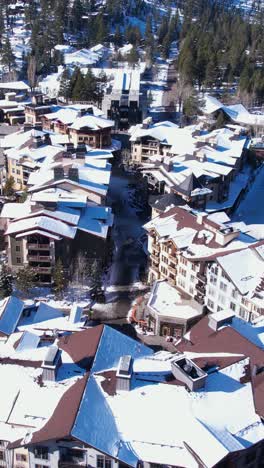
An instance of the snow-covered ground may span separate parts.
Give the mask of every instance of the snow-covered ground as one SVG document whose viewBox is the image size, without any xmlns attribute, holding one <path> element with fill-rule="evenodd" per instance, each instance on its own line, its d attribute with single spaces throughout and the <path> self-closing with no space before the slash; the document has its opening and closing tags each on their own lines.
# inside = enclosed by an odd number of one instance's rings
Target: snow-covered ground
<svg viewBox="0 0 264 468">
<path fill-rule="evenodd" d="M 132 286 L 140 280 L 140 268 L 144 268 L 146 261 L 146 256 L 144 250 L 144 233 L 142 226 L 144 223 L 144 213 L 140 205 L 140 201 L 135 200 L 136 181 L 132 178 L 123 174 L 113 174 L 110 185 L 109 196 L 113 204 L 115 215 L 112 233 L 114 244 L 114 252 L 113 261 L 109 271 L 107 282 L 107 290 L 109 293 L 120 292 L 130 289 L 136 289 Z"/>
<path fill-rule="evenodd" d="M 238 207 L 231 221 L 242 221 L 246 224 L 264 224 L 264 207 L 263 203 L 264 197 L 264 166 L 261 167 L 256 177 L 244 198 Z"/>
</svg>

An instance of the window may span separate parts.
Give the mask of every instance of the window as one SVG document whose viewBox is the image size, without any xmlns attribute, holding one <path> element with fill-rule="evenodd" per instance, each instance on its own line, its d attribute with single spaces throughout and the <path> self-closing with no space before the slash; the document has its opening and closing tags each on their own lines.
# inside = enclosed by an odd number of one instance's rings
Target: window
<svg viewBox="0 0 264 468">
<path fill-rule="evenodd" d="M 240 317 L 244 319 L 246 319 L 247 315 L 247 311 L 245 309 L 241 308 L 240 307 L 239 313 Z"/>
<path fill-rule="evenodd" d="M 228 276 L 226 275 L 224 271 L 222 271 L 222 277 L 225 279 L 229 280 Z"/>
<path fill-rule="evenodd" d="M 12 168 L 12 173 L 15 174 L 15 170 L 16 169 Z"/>
<path fill-rule="evenodd" d="M 163 255 L 162 254 L 161 259 L 162 261 L 167 264 L 168 263 L 168 259 Z"/>
<path fill-rule="evenodd" d="M 97 468 L 111 468 L 112 464 L 112 459 L 104 456 L 102 455 L 97 455 Z"/>
<path fill-rule="evenodd" d="M 192 263 L 191 267 L 192 271 L 195 271 L 196 269 L 196 267 L 194 263 Z"/>
<path fill-rule="evenodd" d="M 19 264 L 21 264 L 21 258 L 19 257 L 16 258 L 16 263 Z"/>
<path fill-rule="evenodd" d="M 35 458 L 44 459 L 42 460 L 47 460 L 49 459 L 49 455 L 48 448 L 46 447 L 38 446 L 34 448 L 34 454 Z"/>
<path fill-rule="evenodd" d="M 20 175 L 21 173 L 21 171 L 17 169 L 16 172 L 16 174 Z"/>
<path fill-rule="evenodd" d="M 16 461 L 20 461 L 25 462 L 27 461 L 27 457 L 26 454 L 21 454 L 17 453 L 16 456 Z"/>
<path fill-rule="evenodd" d="M 221 282 L 220 283 L 220 289 L 225 292 L 227 291 L 227 285 L 225 283 Z"/>
<path fill-rule="evenodd" d="M 190 281 L 193 282 L 195 281 L 195 276 L 193 275 L 190 276 Z"/>
<path fill-rule="evenodd" d="M 211 272 L 214 273 L 216 275 L 218 275 L 218 268 L 215 264 L 213 267 L 212 265 Z"/>
<path fill-rule="evenodd" d="M 186 286 L 185 281 L 184 281 L 180 278 L 178 278 L 178 282 L 177 280 L 179 286 L 181 286 L 184 290 Z"/>
<path fill-rule="evenodd" d="M 188 263 L 186 258 L 182 257 L 181 258 L 181 263 L 182 263 L 186 266 L 187 266 L 187 262 Z"/>
<path fill-rule="evenodd" d="M 209 287 L 208 291 L 208 295 L 212 296 L 210 297 L 215 297 L 216 293 L 215 289 L 211 287 Z"/>
<path fill-rule="evenodd" d="M 5 455 L 4 451 L 0 451 L 0 460 L 4 461 L 5 459 Z"/>
<path fill-rule="evenodd" d="M 180 267 L 179 269 L 179 273 L 183 276 L 186 277 L 187 272 L 186 271 L 184 268 Z"/>
<path fill-rule="evenodd" d="M 214 302 L 209 299 L 208 298 L 208 303 L 207 304 L 210 309 L 214 309 Z"/>
<path fill-rule="evenodd" d="M 220 294 L 219 293 L 218 299 L 220 304 L 225 305 L 226 301 L 226 297 Z"/>
<path fill-rule="evenodd" d="M 237 290 L 233 289 L 231 295 L 232 293 L 232 296 L 235 300 L 237 298 L 238 294 Z"/>
<path fill-rule="evenodd" d="M 20 252 L 20 246 L 16 246 L 16 252 Z"/>
<path fill-rule="evenodd" d="M 214 284 L 215 286 L 217 282 L 217 278 L 215 276 L 211 275 L 210 278 L 210 283 Z"/>
<path fill-rule="evenodd" d="M 167 275 L 167 269 L 162 266 L 161 267 L 161 272 L 165 275 Z"/>
<path fill-rule="evenodd" d="M 248 306 L 248 300 L 243 297 L 242 300 L 242 304 L 246 306 Z"/>
<path fill-rule="evenodd" d="M 50 466 L 37 464 L 36 463 L 35 468 L 50 468 L 48 467 Z"/>
<path fill-rule="evenodd" d="M 219 306 L 217 306 L 217 312 L 221 311 L 222 309 L 223 311 L 223 308 Z"/>
<path fill-rule="evenodd" d="M 194 288 L 191 286 L 190 285 L 189 291 L 192 296 L 194 293 Z"/>
<path fill-rule="evenodd" d="M 235 304 L 232 302 L 231 301 L 230 306 L 231 310 L 234 311 L 236 310 L 236 304 Z"/>
</svg>

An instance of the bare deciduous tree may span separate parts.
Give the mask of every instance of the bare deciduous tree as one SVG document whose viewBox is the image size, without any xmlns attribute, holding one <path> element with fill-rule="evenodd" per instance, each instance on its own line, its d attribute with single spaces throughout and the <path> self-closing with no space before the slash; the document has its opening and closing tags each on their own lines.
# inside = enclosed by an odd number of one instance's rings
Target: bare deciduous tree
<svg viewBox="0 0 264 468">
<path fill-rule="evenodd" d="M 27 75 L 29 84 L 31 88 L 31 92 L 36 87 L 37 83 L 36 69 L 37 67 L 36 61 L 36 57 L 33 55 L 32 54 L 29 58 L 28 66 L 27 71 Z"/>
</svg>

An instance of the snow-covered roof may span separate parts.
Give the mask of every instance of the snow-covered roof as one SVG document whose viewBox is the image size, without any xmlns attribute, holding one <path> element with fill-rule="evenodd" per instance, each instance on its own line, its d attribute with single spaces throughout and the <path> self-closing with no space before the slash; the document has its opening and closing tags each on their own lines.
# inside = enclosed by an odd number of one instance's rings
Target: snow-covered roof
<svg viewBox="0 0 264 468">
<path fill-rule="evenodd" d="M 14 81 L 12 82 L 4 82 L 6 83 L 1 82 L 0 85 L 0 89 L 6 90 L 4 89 L 10 89 L 18 91 L 29 91 L 30 89 L 29 85 L 22 81 Z"/>
<path fill-rule="evenodd" d="M 72 125 L 71 124 L 70 128 L 76 130 L 80 130 L 83 128 L 87 127 L 92 130 L 96 131 L 101 129 L 113 127 L 114 125 L 114 121 L 104 118 L 90 114 L 89 115 L 85 115 L 76 119 Z"/>
<path fill-rule="evenodd" d="M 23 301 L 14 296 L 9 297 L 4 299 L 0 302 L 0 332 L 6 335 L 9 335 L 15 331 L 16 327 L 21 316 L 23 311 L 24 305 Z"/>
<path fill-rule="evenodd" d="M 76 236 L 76 227 L 71 226 L 61 221 L 42 215 L 34 217 L 22 219 L 17 221 L 16 220 L 10 223 L 6 231 L 6 235 L 15 235 L 24 233 L 25 237 L 29 231 L 40 230 L 49 234 L 49 233 L 61 236 L 72 239 Z"/>
<path fill-rule="evenodd" d="M 170 317 L 170 318 L 186 320 L 187 321 L 193 318 L 197 317 L 202 314 L 196 309 L 192 306 L 191 301 L 184 299 L 182 295 L 178 290 L 171 286 L 168 282 L 163 280 L 164 281 L 158 281 L 154 284 L 148 303 L 148 305 L 156 314 L 164 319 L 164 317 Z"/>
<path fill-rule="evenodd" d="M 25 132 L 22 130 L 19 131 L 6 136 L 0 141 L 2 149 L 3 148 L 11 148 L 18 147 L 25 144 L 27 142 L 28 142 L 31 137 L 42 137 L 44 134 L 44 132 L 36 130 L 30 130 Z"/>
<path fill-rule="evenodd" d="M 12 148 L 6 151 L 7 158 L 19 160 L 22 158 L 28 158 L 33 160 L 34 161 L 44 160 L 46 157 L 55 158 L 56 156 L 64 151 L 64 147 L 56 146 L 48 145 L 45 144 L 37 148 L 28 147 L 18 148 Z"/>
<path fill-rule="evenodd" d="M 177 247 L 183 251 L 183 255 L 193 261 L 203 258 L 216 258 L 237 250 L 238 251 L 253 247 L 257 243 L 255 239 L 239 232 L 239 230 L 225 224 L 218 224 L 208 218 L 206 214 L 203 218 L 202 223 L 198 221 L 197 216 L 191 212 L 179 206 L 170 209 L 164 213 L 154 218 L 143 226 L 148 231 L 155 230 L 159 242 L 172 241 Z M 227 243 L 223 243 L 221 239 L 225 232 L 230 234 L 231 233 L 233 237 Z"/>
<path fill-rule="evenodd" d="M 206 114 L 212 114 L 218 110 L 222 110 L 234 123 L 242 125 L 259 126 L 264 126 L 264 114 L 260 113 L 257 114 L 251 113 L 241 104 L 225 105 L 213 96 L 206 94 L 204 97 L 204 106 L 202 110 Z"/>
<path fill-rule="evenodd" d="M 30 203 L 26 202 L 22 205 L 21 203 L 8 203 L 4 204 L 0 216 L 1 218 L 14 219 L 20 216 L 21 216 L 21 209 L 23 206 L 23 212 L 24 216 L 25 216 L 30 213 L 31 209 L 31 207 Z"/>
<path fill-rule="evenodd" d="M 248 293 L 254 291 L 260 283 L 262 278 L 264 277 L 264 262 L 262 257 L 253 249 L 248 249 L 238 252 L 231 253 L 217 259 L 218 262 L 239 291 L 243 295 Z"/>
</svg>

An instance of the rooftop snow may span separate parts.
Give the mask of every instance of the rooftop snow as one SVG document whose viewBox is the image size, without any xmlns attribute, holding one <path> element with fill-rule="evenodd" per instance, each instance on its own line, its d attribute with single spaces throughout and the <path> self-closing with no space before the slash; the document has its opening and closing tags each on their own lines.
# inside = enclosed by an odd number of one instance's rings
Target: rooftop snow
<svg viewBox="0 0 264 468">
<path fill-rule="evenodd" d="M 150 307 L 162 317 L 170 317 L 177 318 L 185 320 L 189 320 L 202 314 L 191 306 L 191 301 L 184 299 L 178 290 L 173 287 L 166 281 L 157 281 L 154 286 L 152 290 L 148 305 Z"/>
</svg>

